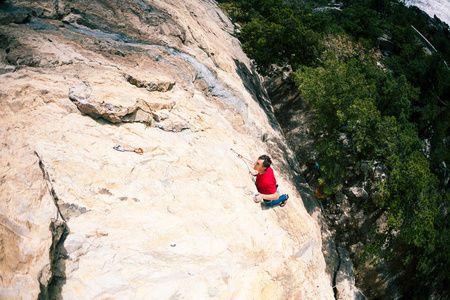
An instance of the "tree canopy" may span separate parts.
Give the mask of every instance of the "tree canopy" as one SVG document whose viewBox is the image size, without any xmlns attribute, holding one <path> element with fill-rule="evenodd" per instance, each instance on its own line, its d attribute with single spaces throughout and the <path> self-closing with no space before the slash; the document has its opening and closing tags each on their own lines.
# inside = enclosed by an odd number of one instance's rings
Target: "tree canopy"
<svg viewBox="0 0 450 300">
<path fill-rule="evenodd" d="M 376 184 L 376 192 L 370 199 L 372 205 L 384 212 L 387 218 L 386 230 L 367 237 L 366 254 L 391 256 L 395 248 L 405 252 L 404 265 L 416 271 L 416 281 L 421 290 L 433 288 L 441 295 L 449 296 L 446 286 L 450 283 L 450 223 L 448 215 L 449 196 L 448 169 L 450 162 L 450 73 L 447 62 L 450 62 L 450 35 L 448 25 L 436 18 L 431 19 L 415 7 L 407 7 L 399 0 L 343 0 L 340 14 L 314 9 L 314 1 L 303 2 L 302 6 L 285 4 L 280 0 L 255 0 L 235 1 L 229 0 L 226 8 L 233 20 L 242 24 L 241 35 L 244 51 L 255 61 L 258 71 L 265 75 L 272 75 L 275 67 L 291 66 L 295 73 L 295 81 L 303 98 L 310 103 L 318 116 L 312 131 L 316 138 L 315 146 L 327 184 L 333 192 L 342 189 L 346 171 L 362 160 L 382 163 L 388 170 L 387 177 Z M 437 52 L 427 53 L 414 28 L 418 29 L 437 48 Z M 381 246 L 371 247 L 373 239 L 385 248 L 392 246 L 392 251 L 381 251 Z M 419 292 L 409 291 L 413 297 L 420 297 Z M 427 276 L 434 276 L 432 281 Z"/>
</svg>

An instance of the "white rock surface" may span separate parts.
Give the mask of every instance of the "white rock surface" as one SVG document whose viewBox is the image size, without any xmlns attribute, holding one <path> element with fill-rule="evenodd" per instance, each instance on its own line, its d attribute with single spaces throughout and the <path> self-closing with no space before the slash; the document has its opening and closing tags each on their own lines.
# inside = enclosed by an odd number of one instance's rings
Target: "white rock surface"
<svg viewBox="0 0 450 300">
<path fill-rule="evenodd" d="M 125 3 L 114 1 L 29 1 L 8 1 L 9 6 L 19 7 L 31 15 L 52 18 L 33 18 L 26 24 L 11 23 L 0 26 L 1 44 L 1 75 L 0 111 L 1 161 L 0 184 L 1 240 L 0 299 L 35 299 L 39 296 L 69 299 L 334 299 L 333 292 L 322 252 L 320 227 L 307 213 L 293 181 L 293 156 L 272 117 L 262 108 L 268 101 L 250 62 L 241 49 L 238 40 L 232 36 L 233 26 L 214 2 L 197 0 L 149 1 L 136 0 Z M 251 200 L 255 189 L 246 167 L 229 148 L 253 158 L 265 153 L 272 155 L 277 180 L 291 199 L 284 208 L 263 209 Z M 83 95 L 102 109 L 105 115 L 82 113 L 70 96 L 70 91 L 84 85 L 91 89 Z M 58 206 L 70 232 L 61 238 L 62 245 L 51 253 L 52 235 L 49 229 L 52 220 L 59 219 Z M 121 152 L 112 149 L 116 144 L 128 149 L 142 148 L 145 153 Z M 126 44 L 111 33 L 119 33 L 130 38 Z M 43 274 L 53 276 L 53 283 L 45 282 Z M 149 88 L 152 82 L 161 86 L 160 90 Z M 56 261 L 50 262 L 49 254 L 57 253 Z M 165 46 L 177 48 L 181 54 Z M 132 38 L 141 44 L 129 43 Z M 40 289 L 38 277 L 44 285 Z"/>
</svg>

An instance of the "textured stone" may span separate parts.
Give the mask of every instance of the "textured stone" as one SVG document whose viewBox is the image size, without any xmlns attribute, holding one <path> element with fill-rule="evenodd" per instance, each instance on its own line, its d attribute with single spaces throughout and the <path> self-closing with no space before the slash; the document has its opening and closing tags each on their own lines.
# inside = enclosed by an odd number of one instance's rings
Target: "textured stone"
<svg viewBox="0 0 450 300">
<path fill-rule="evenodd" d="M 0 297 L 6 299 L 36 299 L 42 297 L 73 299 L 115 298 L 120 299 L 265 299 L 333 299 L 333 291 L 323 255 L 320 226 L 307 212 L 293 180 L 298 167 L 270 111 L 262 109 L 260 100 L 270 104 L 249 59 L 243 53 L 238 40 L 230 34 L 235 29 L 214 1 L 174 1 L 8 1 L 8 5 L 19 7 L 26 12 L 43 11 L 26 24 L 11 24 L 0 26 L 3 52 L 10 48 L 8 55 L 0 56 L 2 65 L 14 66 L 15 71 L 0 74 L 2 85 L 0 97 L 1 174 L 0 182 L 2 222 L 0 229 L 2 244 Z M 251 199 L 255 187 L 246 167 L 229 148 L 253 158 L 266 152 L 273 157 L 277 181 L 291 198 L 285 208 L 263 209 Z M 65 219 L 65 230 L 53 236 L 50 227 L 58 216 Z M 116 143 L 127 149 L 143 148 L 143 154 L 115 151 Z M 137 80 L 129 80 L 122 74 L 128 74 Z M 255 90 L 247 90 L 250 81 Z"/>
<path fill-rule="evenodd" d="M 340 258 L 340 263 L 339 268 L 336 275 L 336 288 L 337 292 L 336 295 L 336 299 L 341 300 L 353 299 L 362 300 L 364 299 L 364 295 L 362 293 L 355 285 L 355 277 L 353 265 L 348 253 L 344 248 L 338 246 L 338 250 Z"/>
<path fill-rule="evenodd" d="M 345 194 L 340 191 L 338 191 L 335 196 L 337 204 L 338 203 L 344 203 L 348 198 Z"/>
<path fill-rule="evenodd" d="M 353 201 L 364 201 L 368 199 L 369 197 L 368 193 L 366 192 L 364 188 L 358 187 L 351 187 L 347 189 L 346 188 L 346 193 L 350 200 Z"/>
</svg>

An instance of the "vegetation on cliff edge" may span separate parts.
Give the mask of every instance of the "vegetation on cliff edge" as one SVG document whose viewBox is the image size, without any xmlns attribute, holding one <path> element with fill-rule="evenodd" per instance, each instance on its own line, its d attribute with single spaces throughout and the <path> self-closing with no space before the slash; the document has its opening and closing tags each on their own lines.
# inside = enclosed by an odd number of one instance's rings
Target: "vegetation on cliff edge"
<svg viewBox="0 0 450 300">
<path fill-rule="evenodd" d="M 397 0 L 343 0 L 340 13 L 332 13 L 326 10 L 313 10 L 312 5 L 289 5 L 280 0 L 254 0 L 232 1 L 221 3 L 234 21 L 240 24 L 244 50 L 255 62 L 259 72 L 265 75 L 273 75 L 279 67 L 290 66 L 295 72 L 295 79 L 304 99 L 310 102 L 318 115 L 313 132 L 316 137 L 315 147 L 329 187 L 336 191 L 342 188 L 348 170 L 363 160 L 381 163 L 388 169 L 387 178 L 378 181 L 370 201 L 372 206 L 387 213 L 386 230 L 368 235 L 364 255 L 373 259 L 380 255 L 388 259 L 397 251 L 402 253 L 404 266 L 416 273 L 417 290 L 406 292 L 414 298 L 432 292 L 449 297 L 447 286 L 450 282 L 450 236 L 448 167 L 450 160 L 450 72 L 446 62 L 450 62 L 450 35 L 448 26 L 436 18 L 432 20 L 415 7 L 409 8 Z M 438 49 L 437 53 L 426 53 L 412 26 L 418 29 Z"/>
</svg>

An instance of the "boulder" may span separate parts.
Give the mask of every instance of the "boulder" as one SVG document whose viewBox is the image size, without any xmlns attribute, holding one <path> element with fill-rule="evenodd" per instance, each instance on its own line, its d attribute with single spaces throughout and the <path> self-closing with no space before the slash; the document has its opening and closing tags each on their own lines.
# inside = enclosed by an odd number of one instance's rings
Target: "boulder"
<svg viewBox="0 0 450 300">
<path fill-rule="evenodd" d="M 369 197 L 369 195 L 364 188 L 358 187 L 351 187 L 345 190 L 346 195 L 348 196 L 350 201 L 355 202 L 361 202 L 366 201 Z"/>
</svg>

